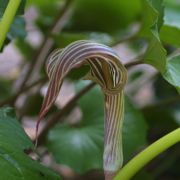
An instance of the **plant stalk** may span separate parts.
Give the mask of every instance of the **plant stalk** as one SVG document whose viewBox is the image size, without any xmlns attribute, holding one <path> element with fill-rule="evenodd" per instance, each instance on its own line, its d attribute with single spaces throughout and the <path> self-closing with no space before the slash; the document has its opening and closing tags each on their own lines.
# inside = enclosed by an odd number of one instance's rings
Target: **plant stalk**
<svg viewBox="0 0 180 180">
<path fill-rule="evenodd" d="M 144 166 L 155 157 L 173 145 L 179 142 L 180 142 L 180 128 L 177 129 L 164 136 L 152 144 L 144 150 L 137 155 L 124 166 L 117 174 L 114 178 L 114 180 L 128 180 L 132 177 Z"/>
<path fill-rule="evenodd" d="M 5 40 L 7 34 L 13 21 L 14 17 L 15 16 L 19 6 L 21 2 L 21 0 L 10 0 L 7 6 L 2 18 L 0 22 L 0 51 Z"/>
</svg>

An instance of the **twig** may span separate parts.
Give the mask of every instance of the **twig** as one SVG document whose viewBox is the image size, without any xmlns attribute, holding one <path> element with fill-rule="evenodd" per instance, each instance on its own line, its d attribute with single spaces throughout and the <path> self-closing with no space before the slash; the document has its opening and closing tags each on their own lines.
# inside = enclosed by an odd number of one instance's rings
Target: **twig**
<svg viewBox="0 0 180 180">
<path fill-rule="evenodd" d="M 0 102 L 0 107 L 8 104 L 10 105 L 14 103 L 14 102 L 19 96 L 20 95 L 25 92 L 29 90 L 35 86 L 42 83 L 46 82 L 47 78 L 46 77 L 42 77 L 44 78 L 41 78 L 38 80 L 34 82 L 28 86 L 22 89 L 17 93 L 13 95 L 7 99 L 3 100 L 5 101 Z"/>
<path fill-rule="evenodd" d="M 46 58 L 50 51 L 50 50 L 54 44 L 53 38 L 46 36 L 41 45 L 39 49 L 35 55 L 32 62 L 31 63 L 28 69 L 24 79 L 19 88 L 19 92 L 23 88 L 30 78 L 32 75 L 31 81 L 34 77 L 38 77 L 36 76 L 40 69 L 43 64 L 44 64 L 43 61 L 45 61 Z M 74 0 L 67 0 L 65 3 L 64 7 L 63 7 L 58 16 L 55 20 L 51 28 L 50 29 L 50 33 L 48 34 L 52 34 L 60 32 L 63 28 L 65 24 L 65 18 L 67 21 L 67 14 L 69 17 L 69 14 L 71 3 Z"/>
</svg>

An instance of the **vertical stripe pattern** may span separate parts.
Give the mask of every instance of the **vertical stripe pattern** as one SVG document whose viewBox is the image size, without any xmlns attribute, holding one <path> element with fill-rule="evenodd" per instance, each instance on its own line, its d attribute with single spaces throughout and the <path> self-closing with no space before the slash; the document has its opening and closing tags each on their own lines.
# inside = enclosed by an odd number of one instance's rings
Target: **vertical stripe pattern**
<svg viewBox="0 0 180 180">
<path fill-rule="evenodd" d="M 123 95 L 123 89 L 126 83 L 127 79 L 127 72 L 123 65 L 121 64 L 120 59 L 116 53 L 112 49 L 107 46 L 93 42 L 84 40 L 80 40 L 73 43 L 61 50 L 55 50 L 49 57 L 46 64 L 46 69 L 48 76 L 50 80 L 48 90 L 43 103 L 39 116 L 39 120 L 37 124 L 37 129 L 40 121 L 44 116 L 50 108 L 56 99 L 61 88 L 62 82 L 65 77 L 70 71 L 71 69 L 76 68 L 87 63 L 90 67 L 90 72 L 86 75 L 86 79 L 90 79 L 94 81 L 100 85 L 104 93 L 105 99 L 105 138 L 104 157 L 103 155 L 104 163 L 104 167 L 105 171 L 110 171 L 115 172 L 121 167 L 122 163 L 122 132 L 123 112 L 124 108 Z"/>
</svg>

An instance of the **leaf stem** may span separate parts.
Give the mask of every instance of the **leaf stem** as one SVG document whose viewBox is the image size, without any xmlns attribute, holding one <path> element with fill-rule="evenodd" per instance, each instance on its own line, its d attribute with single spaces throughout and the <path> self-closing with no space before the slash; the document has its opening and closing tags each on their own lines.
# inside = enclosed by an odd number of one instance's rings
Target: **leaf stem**
<svg viewBox="0 0 180 180">
<path fill-rule="evenodd" d="M 151 160 L 162 152 L 164 151 L 176 143 L 178 143 L 180 140 L 180 128 L 177 129 L 164 136 L 152 144 L 144 150 L 137 155 L 124 166 L 117 174 L 114 178 L 114 180 L 128 180 L 132 177 L 145 165 Z"/>
<path fill-rule="evenodd" d="M 19 6 L 21 2 L 21 0 L 10 0 L 4 13 L 2 19 L 0 23 L 0 51 L 5 40 L 7 34 L 13 21 L 14 17 Z"/>
</svg>

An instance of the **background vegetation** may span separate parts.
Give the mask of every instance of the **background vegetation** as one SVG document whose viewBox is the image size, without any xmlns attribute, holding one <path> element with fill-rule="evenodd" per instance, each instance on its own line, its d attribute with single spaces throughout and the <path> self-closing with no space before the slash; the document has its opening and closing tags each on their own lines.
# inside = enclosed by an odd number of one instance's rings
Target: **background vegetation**
<svg viewBox="0 0 180 180">
<path fill-rule="evenodd" d="M 87 39 L 106 44 L 113 47 L 122 59 L 128 70 L 129 78 L 126 88 L 125 109 L 125 117 L 123 131 L 124 165 L 139 152 L 153 142 L 169 132 L 179 127 L 180 123 L 180 98 L 179 94 L 180 88 L 180 2 L 176 0 L 136 0 L 130 1 L 110 0 L 22 0 L 7 35 L 0 54 L 0 126 L 0 173 L 2 178 L 15 180 L 20 178 L 31 179 L 67 179 L 103 179 L 102 163 L 103 143 L 103 98 L 98 87 L 93 83 L 79 80 L 87 71 L 86 67 L 73 70 L 68 76 L 61 92 L 60 98 L 46 117 L 45 121 L 41 123 L 41 131 L 38 137 L 38 147 L 34 151 L 34 146 L 30 139 L 35 140 L 35 125 L 47 85 L 48 79 L 46 75 L 44 65 L 47 57 L 54 48 L 62 48 L 74 41 L 81 39 Z M 179 143 L 160 155 L 152 161 L 140 171 L 132 179 L 136 180 L 151 179 L 175 180 L 180 178 L 179 163 L 180 159 L 179 152 Z M 0 0 L 0 40 L 2 44 L 3 33 L 8 22 L 3 15 L 10 0 Z M 9 69 L 4 69 L 6 62 Z"/>
</svg>

